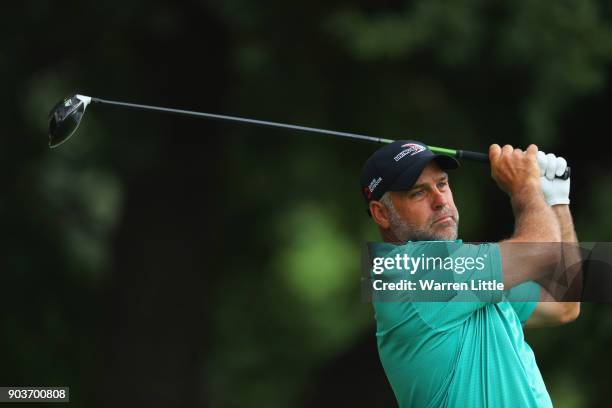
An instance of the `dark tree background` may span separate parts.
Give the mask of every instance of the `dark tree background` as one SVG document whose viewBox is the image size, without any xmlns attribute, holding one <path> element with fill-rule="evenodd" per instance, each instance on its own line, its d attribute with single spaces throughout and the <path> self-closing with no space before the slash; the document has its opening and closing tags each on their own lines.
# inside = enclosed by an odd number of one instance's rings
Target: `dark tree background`
<svg viewBox="0 0 612 408">
<path fill-rule="evenodd" d="M 58 100 L 76 91 L 97 97 L 257 118 L 395 138 L 413 138 L 434 145 L 485 151 L 491 143 L 536 144 L 567 158 L 572 168 L 572 208 L 580 241 L 611 241 L 612 172 L 605 147 L 612 90 L 612 10 L 606 1 L 510 2 L 476 0 L 283 2 L 234 0 L 188 2 L 111 0 L 97 3 L 25 2 L 13 4 L 3 14 L 3 35 L 0 39 L 0 73 L 3 80 L 0 217 L 1 249 L 0 385 L 69 385 L 74 407 L 142 406 L 179 407 L 395 406 L 395 401 L 378 360 L 371 305 L 360 302 L 360 246 L 379 237 L 366 215 L 357 184 L 361 166 L 376 145 L 307 134 L 94 106 L 90 108 L 76 136 L 56 151 L 47 149 L 47 113 Z M 579 321 L 567 327 L 527 332 L 554 403 L 560 407 L 607 406 L 612 328 L 609 305 L 585 304 Z M 485 164 L 465 163 L 450 179 L 462 219 L 459 233 L 464 241 L 496 241 L 511 235 L 513 224 L 508 199 L 496 187 Z"/>
</svg>

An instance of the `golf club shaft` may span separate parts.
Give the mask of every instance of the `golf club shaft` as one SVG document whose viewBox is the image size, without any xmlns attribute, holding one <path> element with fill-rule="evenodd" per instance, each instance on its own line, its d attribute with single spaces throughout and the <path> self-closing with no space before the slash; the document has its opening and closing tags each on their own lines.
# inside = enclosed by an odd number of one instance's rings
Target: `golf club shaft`
<svg viewBox="0 0 612 408">
<path fill-rule="evenodd" d="M 332 136 L 343 137 L 362 140 L 377 143 L 389 144 L 394 140 L 364 135 L 295 125 L 224 115 L 168 108 L 107 100 L 93 97 L 92 96 L 91 103 L 120 106 L 134 109 L 176 114 L 185 116 L 205 118 L 223 121 L 228 121 L 256 125 L 266 127 L 281 128 L 305 132 L 315 133 Z M 489 162 L 489 158 L 487 154 L 464 150 L 457 150 L 432 146 L 427 147 L 436 154 L 444 154 L 461 159 L 484 162 Z M 570 175 L 570 168 L 568 167 L 564 175 L 558 178 L 567 179 Z"/>
<path fill-rule="evenodd" d="M 230 121 L 267 127 L 282 128 L 306 132 L 316 133 L 333 136 L 352 138 L 378 143 L 392 143 L 393 140 L 345 132 L 341 132 L 289 124 L 259 120 L 223 115 L 185 110 L 167 108 L 138 104 L 106 100 L 92 97 L 91 103 L 97 103 L 127 107 L 135 109 L 177 114 L 185 116 L 200 117 L 223 121 Z"/>
</svg>

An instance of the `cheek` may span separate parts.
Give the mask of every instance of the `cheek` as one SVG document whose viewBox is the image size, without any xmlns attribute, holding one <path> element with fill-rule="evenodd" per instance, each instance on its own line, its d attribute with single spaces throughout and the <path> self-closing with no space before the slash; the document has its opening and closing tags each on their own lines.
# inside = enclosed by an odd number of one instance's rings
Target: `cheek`
<svg viewBox="0 0 612 408">
<path fill-rule="evenodd" d="M 424 200 L 420 200 L 422 201 L 410 203 L 410 205 L 403 205 L 399 207 L 396 207 L 399 215 L 405 220 L 412 224 L 422 225 L 428 222 L 432 214 L 429 204 Z"/>
<path fill-rule="evenodd" d="M 445 196 L 447 201 L 449 205 L 452 205 L 452 207 L 455 207 L 453 195 L 451 191 L 449 190 L 446 194 Z"/>
</svg>

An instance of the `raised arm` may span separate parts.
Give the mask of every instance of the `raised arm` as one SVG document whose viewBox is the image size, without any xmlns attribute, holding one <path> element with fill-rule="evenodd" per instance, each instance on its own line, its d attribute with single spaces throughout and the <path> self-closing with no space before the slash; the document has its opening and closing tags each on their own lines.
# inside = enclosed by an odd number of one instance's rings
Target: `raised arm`
<svg viewBox="0 0 612 408">
<path fill-rule="evenodd" d="M 580 304 L 578 300 L 582 289 L 582 276 L 580 252 L 577 242 L 577 238 L 569 206 L 569 200 L 570 180 L 561 180 L 553 178 L 555 174 L 562 174 L 565 170 L 567 163 L 563 158 L 557 158 L 553 154 L 545 155 L 539 151 L 538 157 L 541 173 L 541 183 L 547 203 L 551 205 L 560 227 L 563 244 L 563 253 L 562 266 L 552 278 L 545 278 L 539 281 L 543 287 L 540 301 L 525 325 L 526 328 L 555 326 L 571 322 L 577 318 L 580 312 Z M 573 301 L 567 302 L 559 301 L 564 299 Z"/>
<path fill-rule="evenodd" d="M 561 257 L 561 233 L 558 221 L 553 211 L 545 201 L 540 184 L 540 171 L 537 163 L 536 156 L 538 149 L 536 145 L 530 145 L 525 152 L 507 145 L 502 148 L 495 144 L 490 147 L 489 153 L 492 176 L 502 190 L 506 192 L 510 197 L 515 219 L 515 230 L 513 236 L 500 244 L 505 289 L 509 289 L 523 282 L 539 279 L 553 272 Z"/>
</svg>

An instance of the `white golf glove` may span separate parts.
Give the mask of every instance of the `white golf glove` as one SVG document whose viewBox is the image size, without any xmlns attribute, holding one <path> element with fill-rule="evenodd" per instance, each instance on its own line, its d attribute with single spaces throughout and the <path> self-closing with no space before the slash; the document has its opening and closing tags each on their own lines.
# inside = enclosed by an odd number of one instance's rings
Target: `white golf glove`
<svg viewBox="0 0 612 408">
<path fill-rule="evenodd" d="M 567 166 L 566 160 L 562 157 L 557 157 L 551 153 L 547 154 L 542 151 L 537 151 L 537 159 L 540 170 L 541 187 L 545 197 L 546 202 L 550 205 L 569 204 L 570 178 L 566 180 L 554 177 L 561 176 L 565 173 Z"/>
</svg>

